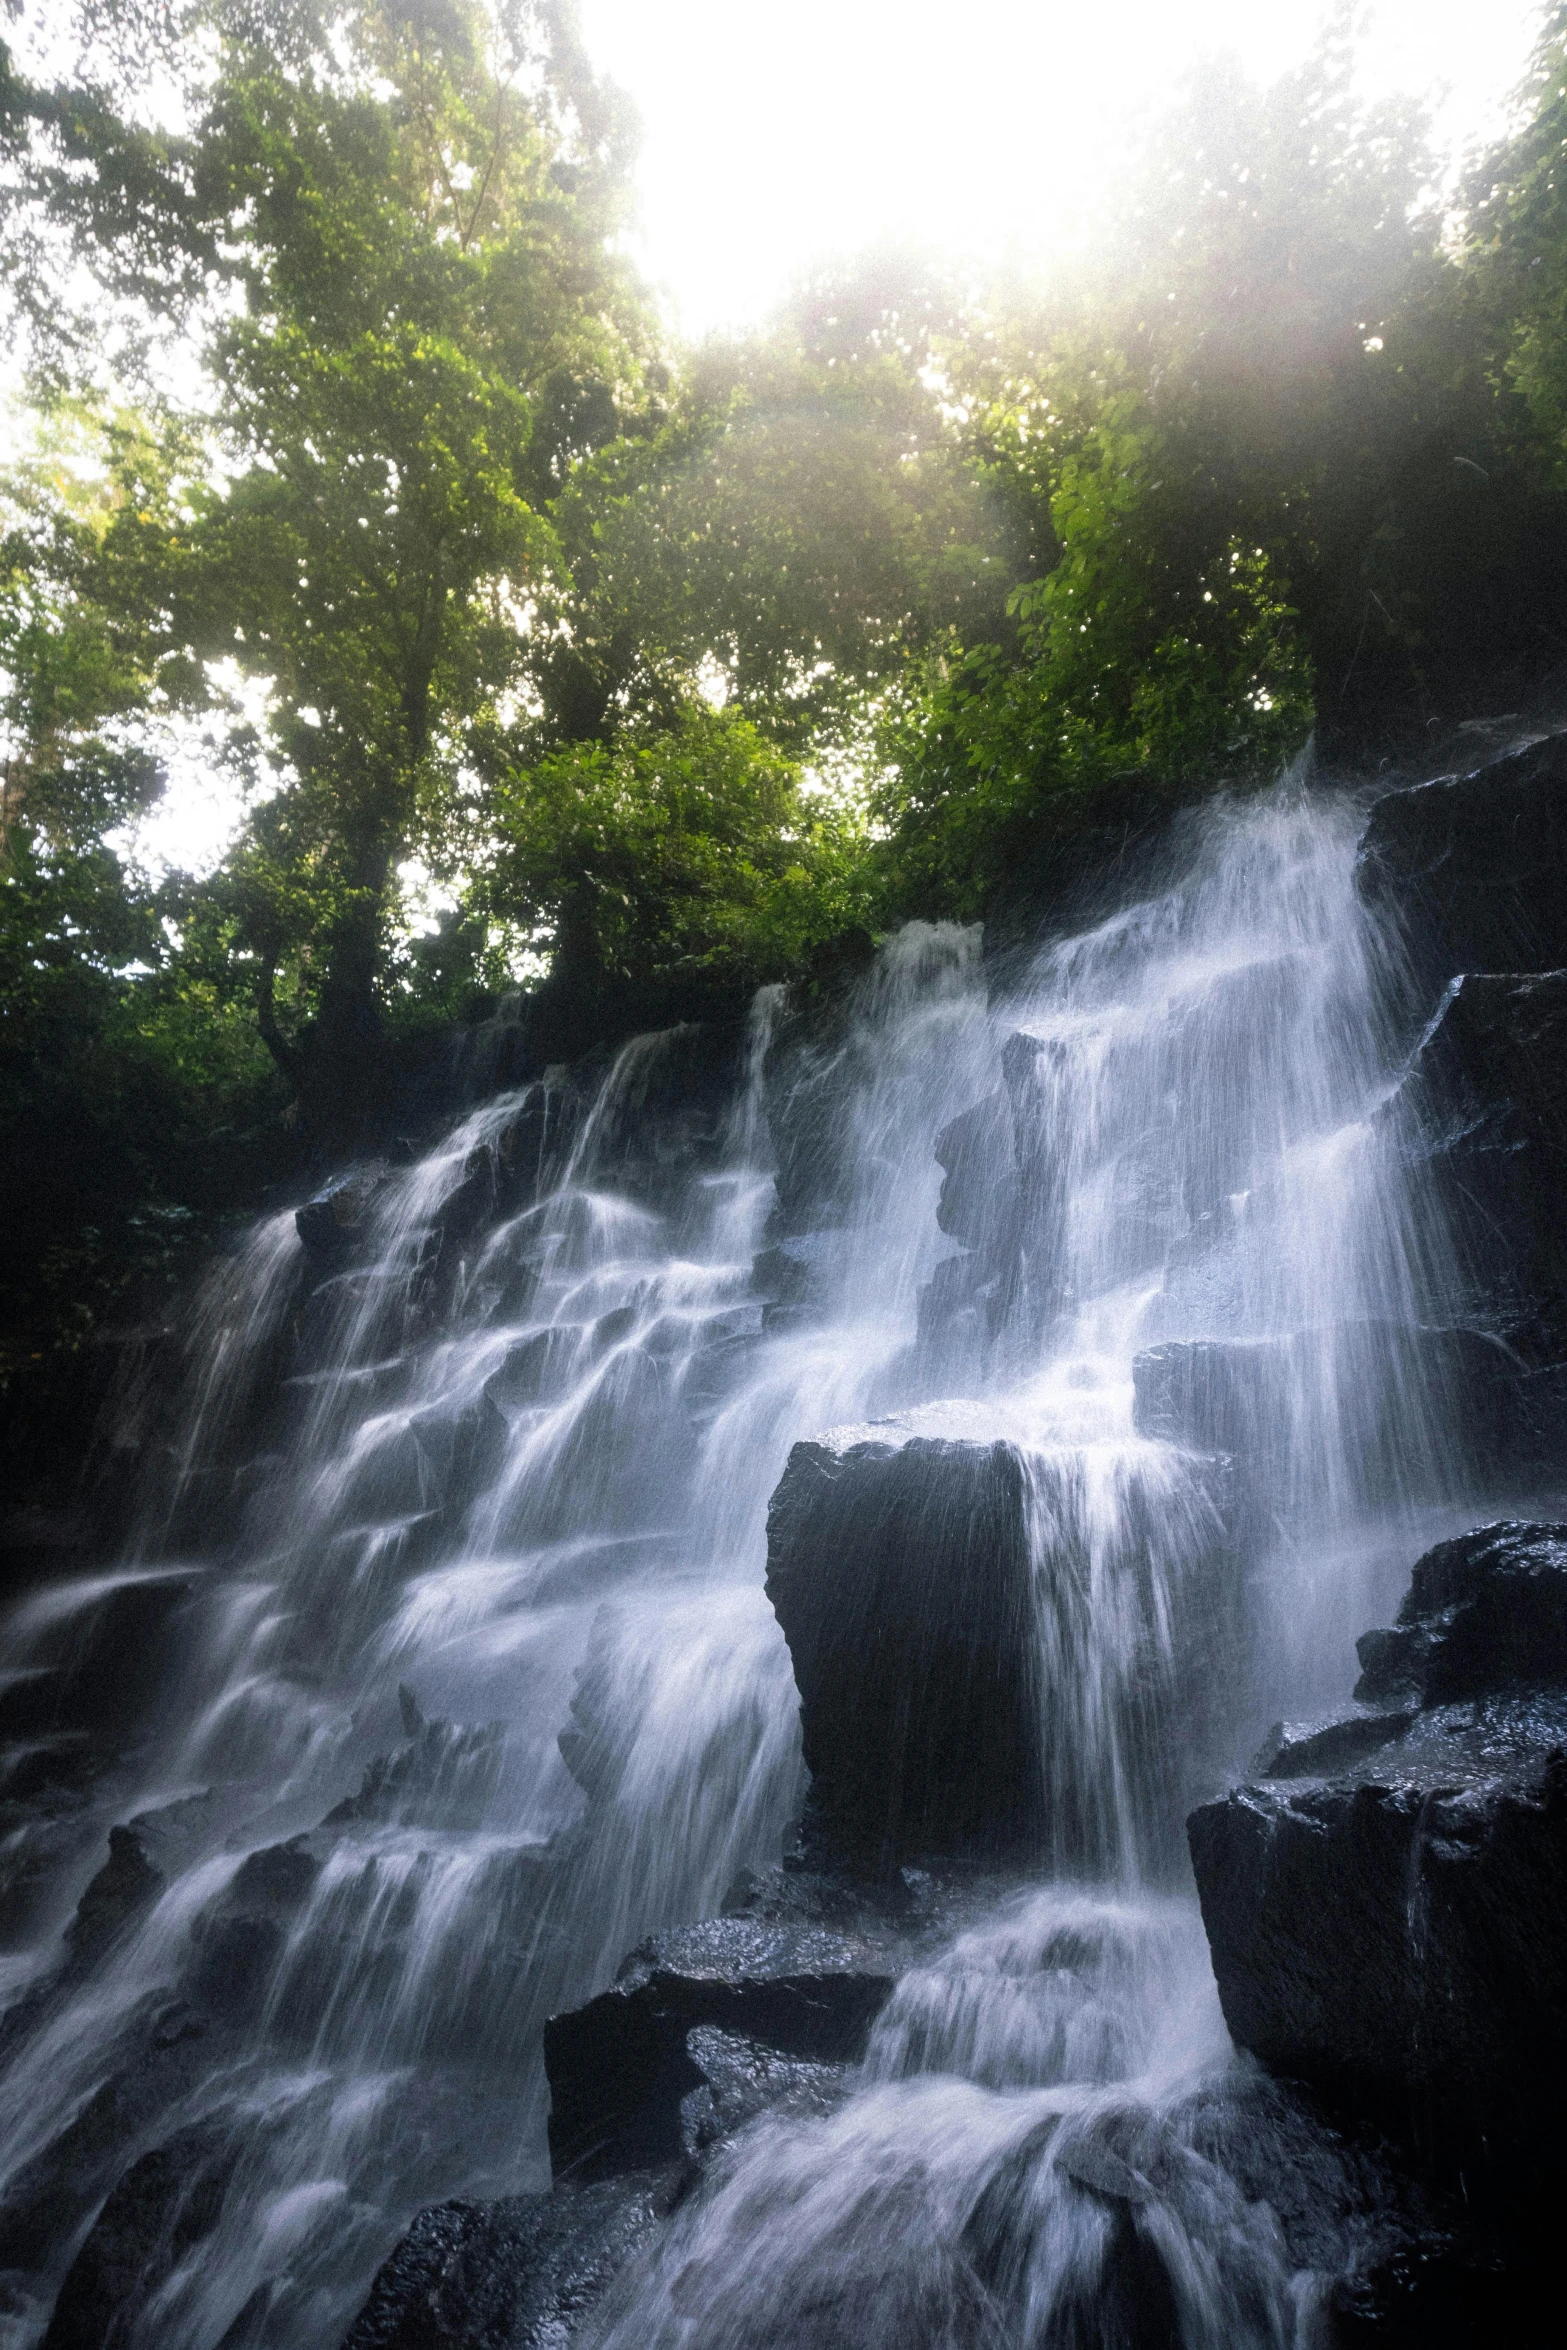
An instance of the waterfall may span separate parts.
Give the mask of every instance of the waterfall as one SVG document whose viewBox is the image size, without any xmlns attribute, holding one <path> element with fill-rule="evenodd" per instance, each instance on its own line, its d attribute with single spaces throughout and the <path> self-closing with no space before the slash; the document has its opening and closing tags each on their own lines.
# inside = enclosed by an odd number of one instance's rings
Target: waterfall
<svg viewBox="0 0 1567 2350">
<path fill-rule="evenodd" d="M 764 991 L 730 1076 L 709 1084 L 688 1031 L 635 1039 L 601 1072 L 565 1072 L 484 1101 L 417 1164 L 367 1169 L 317 1210 L 308 1257 L 290 1216 L 272 1216 L 214 1270 L 188 1321 L 179 1394 L 147 1459 L 134 1553 L 118 1574 L 30 1601 L 5 1626 L 13 1675 L 62 1674 L 107 1585 L 178 1587 L 169 1647 L 114 1765 L 33 1836 L 48 1884 L 16 1955 L 3 2096 L 25 2121 L 0 2154 L 0 2214 L 58 2209 L 50 2261 L 0 2321 L 0 2345 L 25 2350 L 102 2195 L 133 2159 L 178 2140 L 217 2217 L 167 2269 L 127 2340 L 157 2350 L 328 2344 L 420 2204 L 546 2184 L 541 2023 L 603 1987 L 641 1935 L 716 1910 L 738 1872 L 776 1858 L 802 1792 L 795 1688 L 762 1582 L 767 1502 L 799 1438 L 977 1436 L 1015 1448 L 1027 1495 L 1049 1838 L 1045 1868 L 896 1993 L 851 2100 L 828 2120 L 771 2125 L 605 2321 L 614 2343 L 982 2341 L 1004 2305 L 1029 2343 L 1101 2340 L 1090 2313 L 1125 2290 L 1132 2202 L 1164 2245 L 1182 2342 L 1284 2348 L 1311 2302 L 1214 2148 L 1230 2059 L 1184 1874 L 1180 1816 L 1274 1716 L 1348 1693 L 1346 1627 L 1385 1616 L 1415 1519 L 1441 1525 L 1461 1494 L 1440 1388 L 1421 1375 L 1418 1334 L 1448 1275 L 1395 1118 L 1397 953 L 1355 896 L 1356 805 L 1288 783 L 1261 801 L 1206 810 L 1166 891 L 1044 951 L 991 1001 L 974 931 L 913 924 L 889 943 L 838 1023 L 794 1028 L 780 991 Z M 1204 1345 L 1241 1364 L 1260 1478 L 1238 1495 L 1217 1450 L 1149 1426 L 1133 1366 Z M 133 1923 L 59 1966 L 61 1930 L 125 1821 L 159 1882 Z"/>
</svg>

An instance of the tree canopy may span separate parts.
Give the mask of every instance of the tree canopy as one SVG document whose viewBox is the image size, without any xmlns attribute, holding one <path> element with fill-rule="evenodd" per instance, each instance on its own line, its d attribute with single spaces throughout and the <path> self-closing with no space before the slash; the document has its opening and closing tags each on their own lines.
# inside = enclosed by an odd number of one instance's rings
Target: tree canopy
<svg viewBox="0 0 1567 2350">
<path fill-rule="evenodd" d="M 19 1135 L 6 1374 L 79 1347 L 178 1243 L 300 1161 L 321 1165 L 372 1140 L 442 1031 L 522 989 L 540 1058 L 677 1016 L 730 1016 L 758 981 L 795 978 L 909 915 L 971 919 L 1045 887 L 1095 826 L 1275 776 L 1308 736 L 1371 758 L 1478 698 L 1528 695 L 1553 675 L 1567 614 L 1567 8 L 1551 7 L 1511 135 L 1449 196 L 1413 109 L 1360 104 L 1343 29 L 1271 88 L 1214 64 L 1175 103 L 1083 255 L 1037 282 L 979 282 L 892 251 L 811 276 L 764 328 L 685 348 L 624 258 L 635 122 L 585 54 L 567 0 L 78 0 L 68 29 L 23 11 L 0 55 L 0 269 L 28 424 L 0 494 L 4 1037 L 0 1089 Z M 243 819 L 215 871 L 146 876 L 134 844 L 178 746 L 226 774 Z M 28 1183 L 44 1157 L 66 1175 L 41 1205 Z"/>
</svg>

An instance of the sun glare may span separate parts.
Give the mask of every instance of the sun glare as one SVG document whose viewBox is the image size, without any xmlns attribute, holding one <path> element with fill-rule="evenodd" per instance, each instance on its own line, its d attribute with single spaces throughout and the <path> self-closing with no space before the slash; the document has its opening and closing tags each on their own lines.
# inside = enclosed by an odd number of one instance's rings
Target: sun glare
<svg viewBox="0 0 1567 2350">
<path fill-rule="evenodd" d="M 1228 50 L 1252 73 L 1271 79 L 1307 54 L 1326 15 L 1320 0 L 1225 0 L 1000 0 L 974 14 L 924 0 L 799 0 L 786 12 L 711 0 L 581 0 L 582 25 L 594 58 L 629 92 L 642 117 L 641 222 L 634 249 L 691 332 L 754 319 L 799 271 L 820 257 L 889 242 L 1025 266 L 1070 243 L 1147 122 L 1201 54 Z M 1442 142 L 1450 151 L 1492 133 L 1524 68 L 1539 9 L 1513 0 L 1476 10 L 1468 0 L 1384 0 L 1357 18 L 1361 79 L 1369 94 L 1401 90 L 1433 98 Z"/>
</svg>

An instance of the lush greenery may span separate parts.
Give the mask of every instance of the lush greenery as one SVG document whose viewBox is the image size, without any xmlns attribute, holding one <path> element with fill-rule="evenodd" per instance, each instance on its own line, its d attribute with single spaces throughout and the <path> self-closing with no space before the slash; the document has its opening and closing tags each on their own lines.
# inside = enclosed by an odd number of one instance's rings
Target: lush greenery
<svg viewBox="0 0 1567 2350">
<path fill-rule="evenodd" d="M 974 287 L 898 256 L 805 283 L 765 331 L 683 350 L 621 258 L 632 144 L 626 107 L 586 59 L 565 0 L 78 0 L 64 78 L 19 33 L 0 57 L 1 268 L 27 394 L 0 511 L 5 1179 L 0 1378 L 33 1391 L 181 1262 L 182 1242 L 312 1157 L 321 1164 L 404 1112 L 435 1039 L 518 984 L 533 990 L 540 1060 L 670 1017 L 730 1012 L 759 980 L 800 977 L 909 914 L 973 917 L 1050 889 L 1081 840 L 1220 783 L 1246 789 L 1277 773 L 1310 731 L 1363 757 L 1477 697 L 1534 692 L 1559 662 L 1567 586 L 1567 8 L 1550 10 L 1514 134 L 1460 191 L 1444 193 L 1413 113 L 1356 104 L 1346 35 L 1267 91 L 1214 67 L 1187 92 L 1083 259 L 1037 286 Z M 213 873 L 147 877 L 129 845 L 173 758 L 208 761 L 245 800 L 239 836 Z"/>
</svg>

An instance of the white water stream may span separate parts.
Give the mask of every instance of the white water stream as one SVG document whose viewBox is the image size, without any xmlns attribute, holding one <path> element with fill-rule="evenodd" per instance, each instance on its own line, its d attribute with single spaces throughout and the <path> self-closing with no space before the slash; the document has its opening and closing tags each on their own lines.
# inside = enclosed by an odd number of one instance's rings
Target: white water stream
<svg viewBox="0 0 1567 2350">
<path fill-rule="evenodd" d="M 1061 1880 L 1027 1889 L 901 1991 L 878 2027 L 861 2088 L 830 2121 L 772 2127 L 605 2320 L 616 2344 L 1114 2343 L 1114 2225 L 1093 2173 L 1137 2180 L 1191 2350 L 1305 2340 L 1313 2288 L 1284 2269 L 1275 2232 L 1172 2115 L 1230 2061 L 1182 1864 L 1166 1736 L 1220 1515 L 1212 1463 L 1134 1429 L 1133 1357 L 1172 1340 L 1246 1341 L 1267 1352 L 1266 1479 L 1230 1563 L 1244 1645 L 1203 1665 L 1204 1771 L 1239 1766 L 1266 1720 L 1348 1696 L 1354 1632 L 1385 1617 L 1415 1551 L 1414 1517 L 1455 1500 L 1439 1405 L 1406 1372 L 1406 1334 L 1442 1279 L 1443 1239 L 1410 1184 L 1389 1119 L 1388 956 L 1354 893 L 1355 807 L 1292 789 L 1209 817 L 1190 871 L 1167 892 L 1042 955 L 1005 1003 L 987 1003 L 975 933 L 914 925 L 886 947 L 842 1036 L 762 1075 L 780 1005 L 763 997 L 725 1132 L 697 1162 L 649 1167 L 662 1039 L 627 1046 L 561 1145 L 544 1085 L 484 1103 L 374 1197 L 370 1243 L 306 1295 L 291 1215 L 272 1217 L 213 1275 L 187 1333 L 189 1367 L 128 1574 L 190 1569 L 177 1658 L 107 1817 L 156 1813 L 168 1887 L 131 1935 L 50 1987 L 61 1927 L 102 1856 L 103 1817 L 67 1853 L 17 1970 L 36 1990 L 5 2044 L 0 2199 L 36 2192 L 57 2142 L 197 1979 L 248 1858 L 308 1834 L 313 1874 L 258 1996 L 127 2122 L 112 2171 L 63 2217 L 50 2272 L 17 2284 L 0 2344 L 23 2350 L 113 2174 L 183 2130 L 214 2146 L 216 2226 L 171 2266 L 127 2339 L 133 2350 L 330 2350 L 410 2214 L 427 2201 L 545 2184 L 540 2024 L 601 1988 L 642 1934 L 715 1911 L 739 1869 L 776 1858 L 802 1789 L 789 1657 L 762 1591 L 766 1505 L 794 1441 L 836 1427 L 1007 1438 L 1024 1456 L 1039 1577 L 1038 1625 Z M 1002 1083 L 1009 1116 L 1043 1139 L 1012 1282 L 983 1296 L 948 1264 L 945 1316 L 919 1300 L 958 1245 L 938 1227 L 937 1135 Z M 805 1305 L 766 1316 L 751 1277 L 775 1201 L 766 1101 L 786 1124 L 791 1070 L 801 1096 L 829 1102 L 836 1220 L 791 1244 L 811 1283 Z M 434 1242 L 456 1193 L 528 1132 L 547 1168 L 538 1197 L 473 1229 L 435 1283 Z M 7 1663 L 34 1671 L 87 1593 L 62 1590 L 6 1627 Z M 222 1546 L 189 1555 L 190 1530 L 238 1470 L 245 1503 Z M 290 1345 L 295 1369 L 282 1414 L 260 1411 L 254 1371 Z"/>
</svg>

